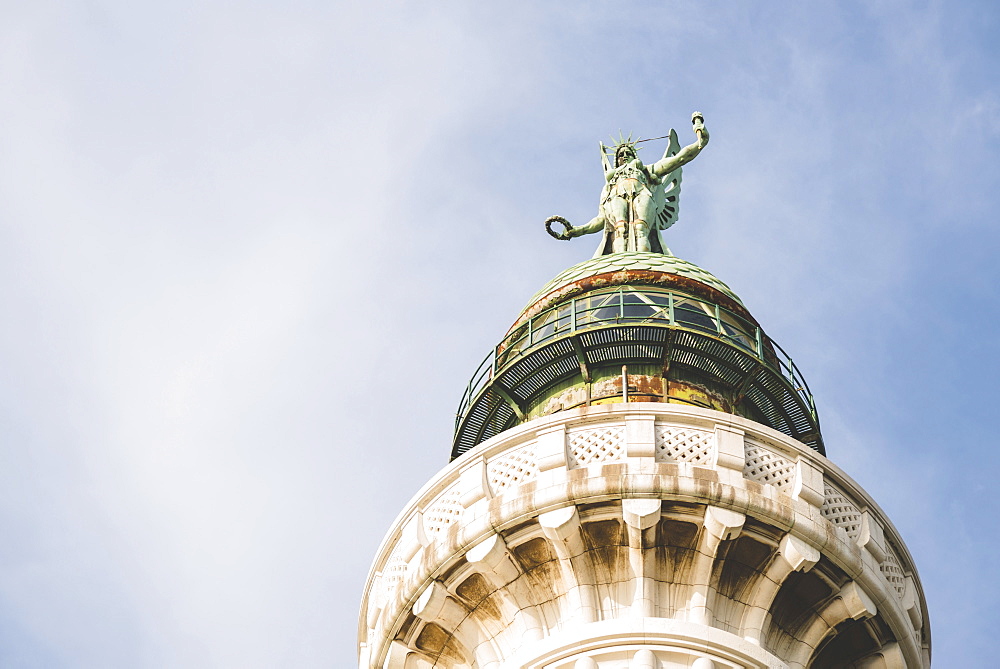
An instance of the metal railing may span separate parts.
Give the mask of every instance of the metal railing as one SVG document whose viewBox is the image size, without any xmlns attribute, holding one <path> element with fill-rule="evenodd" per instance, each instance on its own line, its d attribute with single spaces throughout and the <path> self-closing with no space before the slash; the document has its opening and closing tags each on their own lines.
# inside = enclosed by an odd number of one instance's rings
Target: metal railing
<svg viewBox="0 0 1000 669">
<path fill-rule="evenodd" d="M 548 308 L 519 325 L 494 347 L 477 368 L 463 394 L 456 417 L 456 432 L 473 402 L 499 373 L 517 361 L 527 352 L 563 336 L 620 324 L 661 326 L 692 331 L 718 339 L 753 354 L 763 364 L 776 371 L 787 381 L 809 409 L 814 422 L 816 418 L 815 404 L 804 378 L 788 355 L 754 323 L 719 305 L 685 294 L 648 287 L 623 287 L 595 291 Z"/>
</svg>

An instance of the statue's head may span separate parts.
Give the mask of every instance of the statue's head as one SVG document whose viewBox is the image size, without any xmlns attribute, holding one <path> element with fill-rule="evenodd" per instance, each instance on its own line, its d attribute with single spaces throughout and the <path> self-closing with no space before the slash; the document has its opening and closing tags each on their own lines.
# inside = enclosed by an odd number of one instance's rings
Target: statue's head
<svg viewBox="0 0 1000 669">
<path fill-rule="evenodd" d="M 621 166 L 633 160 L 636 156 L 636 150 L 634 144 L 630 143 L 623 143 L 618 146 L 615 152 L 615 162 L 616 166 Z"/>
</svg>

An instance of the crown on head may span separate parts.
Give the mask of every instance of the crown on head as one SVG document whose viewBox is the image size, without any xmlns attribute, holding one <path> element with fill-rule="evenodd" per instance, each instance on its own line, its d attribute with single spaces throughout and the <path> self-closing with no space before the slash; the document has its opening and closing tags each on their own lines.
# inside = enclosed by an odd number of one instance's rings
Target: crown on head
<svg viewBox="0 0 1000 669">
<path fill-rule="evenodd" d="M 633 140 L 631 132 L 627 137 L 623 135 L 622 131 L 619 131 L 619 135 L 617 139 L 612 135 L 611 138 L 613 144 L 612 147 L 616 156 L 621 148 L 626 146 L 631 148 L 634 152 L 640 149 L 635 145 L 641 141 L 638 136 Z"/>
</svg>

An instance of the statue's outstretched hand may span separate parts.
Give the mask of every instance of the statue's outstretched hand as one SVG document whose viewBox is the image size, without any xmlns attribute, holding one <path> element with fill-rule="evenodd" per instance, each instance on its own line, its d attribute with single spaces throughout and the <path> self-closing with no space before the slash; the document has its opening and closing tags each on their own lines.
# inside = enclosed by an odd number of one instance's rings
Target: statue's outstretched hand
<svg viewBox="0 0 1000 669">
<path fill-rule="evenodd" d="M 605 229 L 606 225 L 604 217 L 601 214 L 582 226 L 573 226 L 564 218 L 560 216 L 552 216 L 545 220 L 545 228 L 549 235 L 558 240 L 567 240 L 589 234 L 599 232 Z M 558 223 L 563 226 L 563 230 L 559 231 L 553 230 L 552 223 Z"/>
<path fill-rule="evenodd" d="M 545 227 L 550 236 L 558 240 L 568 240 L 575 236 L 579 236 L 579 232 L 574 234 L 577 230 L 564 218 L 560 216 L 551 216 L 545 222 Z M 559 223 L 565 228 L 561 231 L 556 231 L 552 229 L 552 223 Z"/>
<path fill-rule="evenodd" d="M 698 139 L 698 145 L 699 149 L 704 147 L 709 142 L 709 134 L 704 124 L 704 116 L 699 112 L 694 112 L 692 115 L 692 119 L 693 129 Z"/>
</svg>

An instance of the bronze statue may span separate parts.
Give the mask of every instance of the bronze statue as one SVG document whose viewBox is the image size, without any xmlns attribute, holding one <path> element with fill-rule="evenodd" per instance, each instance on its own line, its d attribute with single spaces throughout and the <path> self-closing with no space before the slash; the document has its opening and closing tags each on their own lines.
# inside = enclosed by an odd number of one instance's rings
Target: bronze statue
<svg viewBox="0 0 1000 669">
<path fill-rule="evenodd" d="M 546 222 L 546 230 L 554 237 L 562 240 L 602 231 L 603 237 L 595 256 L 627 252 L 654 252 L 671 254 L 660 238 L 659 231 L 668 228 L 677 221 L 682 166 L 694 159 L 708 143 L 709 137 L 702 114 L 696 112 L 691 116 L 697 142 L 680 149 L 676 132 L 671 129 L 667 148 L 660 160 L 647 167 L 636 155 L 636 141 L 621 139 L 614 148 L 614 167 L 609 162 L 605 145 L 601 143 L 602 159 L 605 171 L 606 183 L 601 195 L 598 215 L 585 225 L 573 228 L 565 218 L 557 216 L 550 217 Z M 554 222 L 561 223 L 565 229 L 562 233 L 553 231 L 550 225 Z"/>
</svg>

